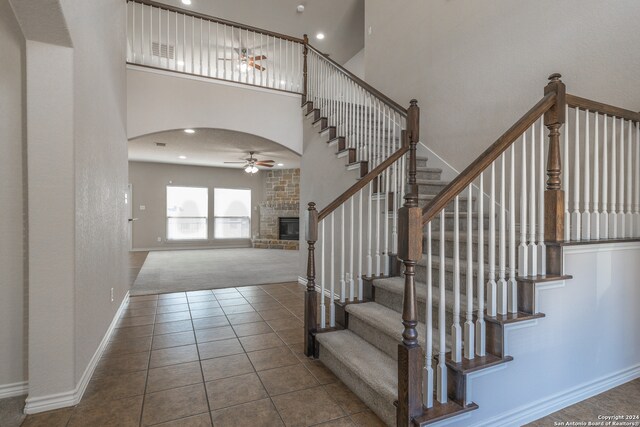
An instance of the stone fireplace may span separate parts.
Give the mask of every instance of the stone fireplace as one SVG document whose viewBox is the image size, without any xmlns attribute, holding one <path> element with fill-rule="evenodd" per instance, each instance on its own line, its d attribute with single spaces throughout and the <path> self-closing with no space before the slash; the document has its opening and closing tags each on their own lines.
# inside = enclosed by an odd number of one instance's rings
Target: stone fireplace
<svg viewBox="0 0 640 427">
<path fill-rule="evenodd" d="M 265 179 L 265 201 L 259 204 L 259 234 L 253 241 L 254 248 L 284 249 L 297 250 L 300 246 L 297 238 L 293 239 L 293 220 L 299 219 L 299 189 L 300 169 L 285 169 L 283 170 L 269 170 Z M 285 232 L 286 236 L 281 236 L 281 231 Z M 280 222 L 285 218 L 285 223 Z"/>
</svg>

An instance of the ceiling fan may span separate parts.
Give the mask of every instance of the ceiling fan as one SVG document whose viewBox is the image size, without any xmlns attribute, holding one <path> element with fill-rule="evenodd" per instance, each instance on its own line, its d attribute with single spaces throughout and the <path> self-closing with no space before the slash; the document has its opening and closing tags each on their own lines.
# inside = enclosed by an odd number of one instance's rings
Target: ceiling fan
<svg viewBox="0 0 640 427">
<path fill-rule="evenodd" d="M 265 55 L 251 56 L 248 55 L 248 48 L 233 48 L 233 51 L 238 55 L 238 59 L 231 57 L 233 58 L 223 57 L 217 59 L 219 60 L 228 61 L 228 60 L 232 61 L 235 60 L 239 61 L 240 65 L 241 72 L 246 72 L 248 68 L 254 68 L 259 71 L 263 71 L 267 69 L 263 66 L 255 62 L 265 60 L 268 58 Z"/>
<path fill-rule="evenodd" d="M 243 167 L 245 171 L 247 173 L 254 174 L 258 172 L 257 166 L 267 167 L 269 168 L 273 167 L 274 160 L 259 160 L 254 157 L 255 152 L 249 151 L 250 157 L 245 159 L 244 161 L 240 161 L 224 162 L 226 164 L 237 164 L 241 163 L 245 165 Z"/>
</svg>

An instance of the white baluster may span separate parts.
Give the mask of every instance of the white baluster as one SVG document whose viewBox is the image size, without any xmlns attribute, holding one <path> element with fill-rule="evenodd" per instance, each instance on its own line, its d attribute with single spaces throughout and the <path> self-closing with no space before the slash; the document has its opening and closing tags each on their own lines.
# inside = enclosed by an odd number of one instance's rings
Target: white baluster
<svg viewBox="0 0 640 427">
<path fill-rule="evenodd" d="M 496 271 L 496 261 L 495 256 L 496 238 L 495 215 L 496 202 L 495 191 L 495 161 L 491 165 L 490 187 L 489 216 L 489 279 L 487 283 L 487 316 L 495 317 L 497 313 L 497 294 Z"/>
<path fill-rule="evenodd" d="M 528 276 L 528 251 L 526 234 L 527 232 L 527 137 L 526 132 L 522 136 L 521 167 L 520 210 L 520 241 L 518 257 L 518 274 L 521 276 Z M 567 217 L 565 214 L 565 226 L 567 226 Z"/>
<path fill-rule="evenodd" d="M 600 216 L 600 239 L 609 239 L 609 234 L 608 201 L 608 129 L 608 117 L 605 113 L 603 116 L 603 143 L 602 166 L 602 202 Z"/>
<path fill-rule="evenodd" d="M 433 406 L 434 385 L 434 374 L 432 365 L 433 361 L 433 333 L 432 292 L 433 285 L 432 276 L 432 244 L 431 221 L 427 225 L 427 250 L 426 254 L 427 268 L 427 279 L 426 283 L 427 287 L 426 304 L 426 317 L 425 322 L 426 326 L 425 335 L 425 364 L 423 378 L 423 403 L 425 407 L 429 408 Z"/>
<path fill-rule="evenodd" d="M 373 221 L 372 213 L 373 209 L 372 198 L 372 181 L 368 185 L 369 190 L 368 205 L 368 229 L 367 238 L 368 242 L 367 247 L 367 274 L 369 277 L 373 277 L 373 260 L 372 256 L 373 238 Z"/>
<path fill-rule="evenodd" d="M 321 257 L 320 262 L 320 280 L 321 284 L 320 301 L 320 320 L 321 328 L 326 328 L 326 316 L 325 295 L 326 285 L 325 276 L 326 278 L 325 269 L 325 226 L 325 222 L 323 219 L 320 223 L 320 253 Z"/>
<path fill-rule="evenodd" d="M 340 248 L 340 300 L 343 304 L 345 301 L 346 288 L 347 282 L 346 282 L 345 259 L 345 239 L 346 241 L 345 232 L 345 204 L 347 203 L 342 203 L 341 207 L 340 242 L 341 247 Z"/>
<path fill-rule="evenodd" d="M 461 362 L 462 352 L 462 331 L 460 325 L 460 276 L 459 229 L 459 197 L 456 195 L 454 202 L 454 281 L 453 292 L 454 296 L 453 319 L 453 323 L 451 329 L 452 345 L 451 358 L 453 362 L 457 363 Z M 442 263 L 439 268 L 444 271 L 447 267 Z"/>
<path fill-rule="evenodd" d="M 354 301 L 355 297 L 354 292 L 355 292 L 354 275 L 354 222 L 354 211 L 355 195 L 350 198 L 350 234 L 349 257 L 349 291 L 350 301 Z"/>
<path fill-rule="evenodd" d="M 335 215 L 333 211 L 330 215 L 331 217 L 330 237 L 329 241 L 331 250 L 330 251 L 330 316 L 330 320 L 329 324 L 331 328 L 335 327 L 335 260 Z"/>
<path fill-rule="evenodd" d="M 599 159 L 600 155 L 599 150 L 599 116 L 598 112 L 595 112 L 594 117 L 594 139 L 593 162 L 593 210 L 591 214 L 591 232 L 590 234 L 592 239 L 600 239 L 600 217 L 599 184 L 600 186 L 599 177 Z"/>
<path fill-rule="evenodd" d="M 531 128 L 531 145 L 530 158 L 529 199 L 529 245 L 528 243 L 529 253 L 528 257 L 529 261 L 528 271 L 531 276 L 538 276 L 538 261 L 537 259 L 538 251 L 536 243 L 536 170 L 535 166 L 536 150 L 536 143 L 535 124 Z"/>
<path fill-rule="evenodd" d="M 570 188 L 569 175 L 570 162 L 568 161 L 569 157 L 569 110 L 567 105 L 565 105 L 565 112 L 566 122 L 563 127 L 564 139 L 564 144 L 563 146 L 564 150 L 563 157 L 564 161 L 563 168 L 563 176 L 562 183 L 565 191 L 564 204 L 564 240 L 569 241 L 571 237 L 571 215 L 569 209 Z"/>
<path fill-rule="evenodd" d="M 473 200 L 473 185 L 469 184 L 467 194 L 467 243 L 466 258 L 467 262 L 466 281 L 466 295 L 467 299 L 466 316 L 466 321 L 464 324 L 464 357 L 468 359 L 473 359 L 475 354 L 475 342 L 473 318 L 473 214 L 472 210 Z"/>
<path fill-rule="evenodd" d="M 509 313 L 517 313 L 518 309 L 517 302 L 516 260 L 516 253 L 517 249 L 516 242 L 515 202 L 515 146 L 512 146 L 510 153 L 510 169 L 509 192 L 509 275 L 507 299 L 508 299 L 508 306 L 507 308 Z"/>
<path fill-rule="evenodd" d="M 618 188 L 619 192 L 618 197 L 618 210 L 617 217 L 618 237 L 623 239 L 626 235 L 625 213 L 625 208 L 624 204 L 625 200 L 625 151 L 624 153 L 625 145 L 625 121 L 621 117 L 620 122 L 620 148 L 618 157 L 619 159 L 619 171 Z"/>
<path fill-rule="evenodd" d="M 635 201 L 634 212 L 635 222 L 634 237 L 640 237 L 640 122 L 636 122 L 636 134 L 635 151 L 636 155 L 635 159 Z"/>
<path fill-rule="evenodd" d="M 582 230 L 581 221 L 581 215 L 579 210 L 580 196 L 579 188 L 580 182 L 580 146 L 579 113 L 579 108 L 575 108 L 575 133 L 574 156 L 574 176 L 573 189 L 574 197 L 573 201 L 572 222 L 573 226 L 571 240 L 581 240 L 581 234 Z"/>
<path fill-rule="evenodd" d="M 538 251 L 537 255 L 538 267 L 538 275 L 546 275 L 546 246 L 544 240 L 544 202 L 545 180 L 545 162 L 544 149 L 545 145 L 544 130 L 545 128 L 543 118 L 540 121 L 539 146 L 538 179 L 538 226 L 537 247 Z"/>
<path fill-rule="evenodd" d="M 505 212 L 506 208 L 505 202 L 506 200 L 505 195 L 506 191 L 505 184 L 506 179 L 505 158 L 504 153 L 500 157 L 500 194 L 499 217 L 499 264 L 496 301 L 497 305 L 497 314 L 506 315 L 508 306 L 508 289 L 506 279 L 506 216 Z"/>
<path fill-rule="evenodd" d="M 629 238 L 633 237 L 634 231 L 633 221 L 634 221 L 632 210 L 632 179 L 633 169 L 632 162 L 633 158 L 632 143 L 632 139 L 633 122 L 628 120 L 627 152 L 626 197 L 624 222 L 625 224 L 625 237 Z"/>
<path fill-rule="evenodd" d="M 384 248 L 383 252 L 384 258 L 384 275 L 389 276 L 390 270 L 389 236 L 389 203 L 393 195 L 389 189 L 391 168 L 384 171 L 385 181 L 385 186 L 384 190 L 386 196 L 383 203 L 384 233 Z M 390 156 L 391 152 L 390 148 L 390 144 L 387 144 L 387 148 L 385 151 L 385 159 Z M 385 116 L 389 126 L 390 124 L 389 111 L 386 106 L 387 112 Z"/>
<path fill-rule="evenodd" d="M 364 218 L 363 217 L 363 199 L 365 195 L 364 189 L 359 191 L 358 231 L 358 296 L 358 300 L 361 301 L 363 300 L 363 276 L 364 272 L 363 261 L 363 246 L 364 248 L 363 229 L 362 231 Z"/>
<path fill-rule="evenodd" d="M 475 328 L 475 342 L 476 346 L 475 351 L 477 355 L 481 357 L 485 356 L 486 348 L 486 326 L 484 318 L 485 303 L 484 274 L 484 188 L 483 173 L 479 175 L 478 194 L 478 207 L 477 212 L 478 218 L 477 222 L 478 238 L 478 259 L 477 263 L 478 267 L 477 284 L 478 312 Z"/>
<path fill-rule="evenodd" d="M 436 379 L 437 383 L 436 387 L 437 399 L 439 403 L 447 403 L 447 369 L 445 363 L 446 353 L 446 316 L 445 267 L 445 212 L 443 208 L 440 214 L 440 240 L 439 253 L 440 257 L 439 270 L 439 312 L 438 319 L 439 341 L 439 354 Z"/>
<path fill-rule="evenodd" d="M 611 149 L 611 190 L 609 220 L 609 238 L 618 238 L 617 215 L 616 211 L 617 205 L 616 201 L 617 193 L 617 163 L 616 165 L 617 158 L 616 154 L 617 146 L 616 117 L 612 117 L 612 126 Z"/>
</svg>

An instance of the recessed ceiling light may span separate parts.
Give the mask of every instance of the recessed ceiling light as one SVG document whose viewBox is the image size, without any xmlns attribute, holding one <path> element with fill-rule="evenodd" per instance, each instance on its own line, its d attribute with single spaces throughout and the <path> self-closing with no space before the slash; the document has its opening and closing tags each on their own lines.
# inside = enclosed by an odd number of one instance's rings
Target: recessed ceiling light
<svg viewBox="0 0 640 427">
<path fill-rule="evenodd" d="M 281 80 L 280 83 L 281 85 L 285 85 L 286 83 L 286 81 L 285 80 Z"/>
<path fill-rule="evenodd" d="M 195 133 L 195 130 L 191 129 L 185 129 L 184 132 L 188 134 L 192 134 Z"/>
<path fill-rule="evenodd" d="M 297 6 L 297 12 L 300 13 L 304 12 L 305 8 L 305 6 L 301 4 Z"/>
<path fill-rule="evenodd" d="M 277 166 L 284 166 L 284 164 L 282 163 L 278 163 Z"/>
<path fill-rule="evenodd" d="M 182 3 L 185 5 L 191 5 L 191 0 L 182 0 Z"/>
<path fill-rule="evenodd" d="M 181 155 L 177 157 L 180 159 L 184 159 L 182 160 L 187 159 L 187 156 Z"/>
<path fill-rule="evenodd" d="M 317 32 L 316 37 L 319 40 L 323 40 L 325 37 L 326 36 L 322 33 L 318 33 Z"/>
</svg>

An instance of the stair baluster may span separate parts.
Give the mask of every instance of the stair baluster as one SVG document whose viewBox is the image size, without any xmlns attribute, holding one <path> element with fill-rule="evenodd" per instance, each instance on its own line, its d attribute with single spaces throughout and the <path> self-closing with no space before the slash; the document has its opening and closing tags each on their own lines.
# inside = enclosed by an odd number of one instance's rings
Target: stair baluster
<svg viewBox="0 0 640 427">
<path fill-rule="evenodd" d="M 478 314 L 475 327 L 475 342 L 476 346 L 475 351 L 476 355 L 481 357 L 485 356 L 486 350 L 486 326 L 483 313 L 485 312 L 485 286 L 484 263 L 484 173 L 479 173 L 478 194 L 478 259 L 477 291 L 478 303 Z"/>
<path fill-rule="evenodd" d="M 600 172 L 599 167 L 600 153 L 599 142 L 600 134 L 599 130 L 600 123 L 599 114 L 596 110 L 594 120 L 594 139 L 593 162 L 593 209 L 590 220 L 591 226 L 591 238 L 595 240 L 600 239 L 600 214 L 599 214 L 601 206 L 599 198 L 599 174 Z"/>
<path fill-rule="evenodd" d="M 472 210 L 473 202 L 473 185 L 469 184 L 467 192 L 467 226 L 466 259 L 467 263 L 466 280 L 466 295 L 467 299 L 466 314 L 466 320 L 464 324 L 464 357 L 468 359 L 473 359 L 475 354 L 475 341 L 473 319 L 473 214 Z"/>
</svg>

